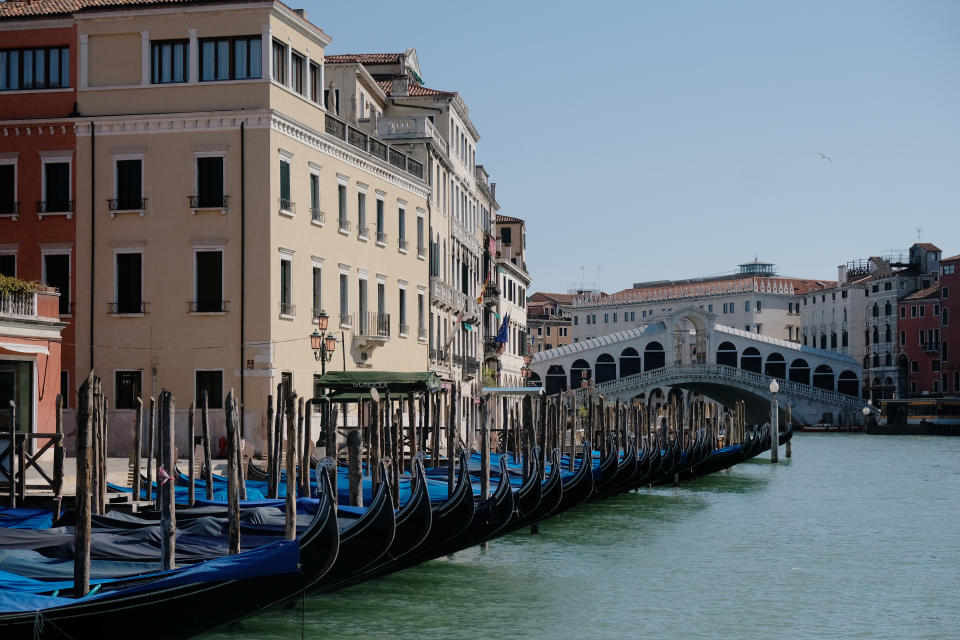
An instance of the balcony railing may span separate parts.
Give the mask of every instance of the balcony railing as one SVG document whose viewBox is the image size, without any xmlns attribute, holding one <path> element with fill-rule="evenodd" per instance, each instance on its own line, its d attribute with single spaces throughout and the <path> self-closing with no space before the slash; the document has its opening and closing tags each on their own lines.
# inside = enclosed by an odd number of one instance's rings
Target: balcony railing
<svg viewBox="0 0 960 640">
<path fill-rule="evenodd" d="M 422 180 L 424 176 L 424 165 L 396 149 L 385 144 L 371 135 L 351 126 L 331 115 L 326 113 L 324 129 L 326 133 L 346 142 L 352 146 L 394 166 Z"/>
<path fill-rule="evenodd" d="M 423 340 L 427 339 L 427 328 L 422 325 L 418 327 L 418 339 Z"/>
<path fill-rule="evenodd" d="M 372 312 L 358 312 L 358 317 L 359 325 L 356 329 L 356 334 L 359 336 L 390 338 L 390 314 L 386 313 Z"/>
<path fill-rule="evenodd" d="M 188 313 L 224 313 L 229 311 L 229 301 L 223 300 L 206 300 L 204 301 L 187 301 Z"/>
<path fill-rule="evenodd" d="M 228 196 L 212 196 L 208 195 L 202 196 L 193 195 L 188 197 L 191 209 L 228 209 Z"/>
<path fill-rule="evenodd" d="M 352 127 L 348 127 L 348 134 L 347 141 L 354 146 L 363 150 L 367 149 L 368 136 L 365 134 Z"/>
<path fill-rule="evenodd" d="M 32 292 L 14 292 L 6 293 L 0 292 L 0 314 L 4 315 L 27 316 L 37 316 L 37 310 L 36 293 Z"/>
<path fill-rule="evenodd" d="M 417 249 L 417 253 L 418 257 L 423 258 L 427 257 L 426 256 L 426 248 L 423 244 L 418 244 Z"/>
<path fill-rule="evenodd" d="M 109 211 L 145 211 L 147 198 L 140 198 L 117 198 L 108 200 Z"/>
<path fill-rule="evenodd" d="M 339 321 L 340 325 L 348 327 L 352 326 L 353 322 L 352 321 L 353 319 L 351 314 L 345 314 L 341 313 L 339 316 Z"/>
<path fill-rule="evenodd" d="M 325 214 L 318 208 L 311 208 L 311 220 L 322 225 L 325 221 Z"/>
<path fill-rule="evenodd" d="M 288 302 L 279 302 L 279 308 L 280 314 L 286 316 L 296 316 L 296 305 Z"/>
<path fill-rule="evenodd" d="M 387 151 L 387 146 L 379 141 L 371 138 L 369 142 L 369 152 L 374 156 L 382 160 L 386 161 L 388 156 Z"/>
<path fill-rule="evenodd" d="M 466 358 L 464 365 L 464 373 L 468 375 L 472 375 L 478 373 L 480 368 L 480 364 L 478 360 L 473 358 Z"/>
<path fill-rule="evenodd" d="M 409 333 L 409 325 L 405 324 L 399 324 L 399 335 L 408 335 Z"/>
<path fill-rule="evenodd" d="M 108 313 L 112 315 L 137 314 L 146 314 L 148 309 L 148 303 L 141 301 L 119 301 L 108 303 Z"/>
<path fill-rule="evenodd" d="M 291 213 L 295 213 L 295 203 L 288 198 L 280 197 L 278 200 L 280 210 Z"/>
<path fill-rule="evenodd" d="M 408 241 L 402 238 L 398 239 L 398 250 L 406 252 L 408 249 L 409 245 Z"/>
<path fill-rule="evenodd" d="M 7 215 L 18 216 L 20 208 L 20 202 L 11 201 L 7 202 L 0 203 L 0 215 Z"/>
<path fill-rule="evenodd" d="M 388 239 L 388 236 L 386 232 L 378 231 L 376 235 L 377 235 L 377 242 L 382 244 L 386 244 Z"/>
<path fill-rule="evenodd" d="M 71 200 L 63 200 L 61 201 L 36 201 L 37 214 L 70 213 L 74 213 L 75 201 Z"/>
<path fill-rule="evenodd" d="M 454 364 L 462 367 L 464 363 L 464 358 L 463 356 L 458 354 L 454 354 L 452 359 Z"/>
<path fill-rule="evenodd" d="M 325 132 L 344 140 L 346 139 L 346 123 L 343 122 L 327 114 L 325 118 Z"/>
<path fill-rule="evenodd" d="M 362 225 L 358 226 L 358 236 L 361 237 L 366 238 L 368 237 L 369 229 L 366 225 Z"/>
<path fill-rule="evenodd" d="M 500 347 L 500 343 L 497 343 L 494 338 L 484 338 L 484 354 L 495 354 L 499 353 Z"/>
<path fill-rule="evenodd" d="M 343 218 L 338 218 L 338 226 L 341 231 L 347 231 L 347 232 L 351 230 L 351 221 L 347 219 Z"/>
</svg>

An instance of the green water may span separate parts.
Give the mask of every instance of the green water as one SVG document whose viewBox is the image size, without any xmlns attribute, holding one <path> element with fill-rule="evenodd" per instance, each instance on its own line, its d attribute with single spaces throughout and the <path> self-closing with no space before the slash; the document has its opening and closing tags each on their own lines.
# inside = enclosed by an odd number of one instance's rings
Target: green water
<svg viewBox="0 0 960 640">
<path fill-rule="evenodd" d="M 960 438 L 889 437 L 848 434 L 797 434 L 793 459 L 771 466 L 765 457 L 679 488 L 657 488 L 585 505 L 541 524 L 540 534 L 516 533 L 491 543 L 488 551 L 472 549 L 330 595 L 308 597 L 295 608 L 267 613 L 206 638 L 529 638 L 960 638 Z"/>
</svg>

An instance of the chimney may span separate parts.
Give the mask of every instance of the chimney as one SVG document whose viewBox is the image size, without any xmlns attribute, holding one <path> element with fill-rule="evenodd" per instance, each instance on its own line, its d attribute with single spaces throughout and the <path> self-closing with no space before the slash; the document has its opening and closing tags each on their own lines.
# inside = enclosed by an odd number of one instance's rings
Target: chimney
<svg viewBox="0 0 960 640">
<path fill-rule="evenodd" d="M 307 14 L 305 9 L 299 8 L 301 9 L 294 9 L 293 11 L 300 17 L 304 20 L 306 21 L 307 19 Z"/>
<path fill-rule="evenodd" d="M 392 78 L 391 97 L 403 97 L 409 95 L 409 79 L 405 76 Z"/>
<path fill-rule="evenodd" d="M 491 182 L 490 185 L 491 194 L 494 200 L 496 199 L 496 182 Z"/>
<path fill-rule="evenodd" d="M 838 265 L 838 282 L 842 284 L 842 283 L 846 281 L 846 273 L 847 269 L 846 265 Z"/>
</svg>

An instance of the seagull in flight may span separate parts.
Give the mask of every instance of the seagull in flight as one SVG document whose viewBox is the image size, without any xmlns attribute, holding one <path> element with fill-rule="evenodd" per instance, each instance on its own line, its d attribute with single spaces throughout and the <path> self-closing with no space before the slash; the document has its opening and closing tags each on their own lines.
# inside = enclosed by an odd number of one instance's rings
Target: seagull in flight
<svg viewBox="0 0 960 640">
<path fill-rule="evenodd" d="M 821 158 L 829 161 L 832 162 L 832 158 L 822 153 L 819 153 L 818 151 L 817 155 Z"/>
</svg>

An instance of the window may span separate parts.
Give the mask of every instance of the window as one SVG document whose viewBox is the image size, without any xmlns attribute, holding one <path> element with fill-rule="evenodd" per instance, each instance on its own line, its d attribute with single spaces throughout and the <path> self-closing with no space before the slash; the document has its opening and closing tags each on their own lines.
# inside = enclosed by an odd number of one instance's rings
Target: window
<svg viewBox="0 0 960 640">
<path fill-rule="evenodd" d="M 949 313 L 947 308 L 942 308 L 941 320 L 942 326 L 949 326 Z M 2 259 L 2 256 L 0 256 L 0 259 Z"/>
<path fill-rule="evenodd" d="M 385 244 L 387 239 L 385 229 L 384 201 L 378 198 L 376 208 L 377 242 L 380 243 Z"/>
<path fill-rule="evenodd" d="M 551 336 L 551 326 L 547 325 L 549 326 L 546 326 L 546 334 L 548 337 Z"/>
<path fill-rule="evenodd" d="M 195 398 L 196 406 L 201 406 L 203 395 L 206 391 L 207 399 L 207 407 L 213 409 L 222 409 L 224 400 L 223 387 L 223 374 L 222 370 L 196 370 L 195 375 Z"/>
<path fill-rule="evenodd" d="M 841 298 L 846 300 L 848 292 L 845 290 L 841 292 Z"/>
<path fill-rule="evenodd" d="M 196 179 L 197 207 L 225 208 L 226 204 L 224 194 L 224 172 L 223 168 L 224 160 L 223 156 L 196 157 Z"/>
<path fill-rule="evenodd" d="M 56 287 L 60 293 L 59 304 L 59 315 L 70 315 L 70 253 L 44 253 L 43 258 L 43 281 L 50 286 Z"/>
<path fill-rule="evenodd" d="M 914 360 L 910 362 L 911 368 L 911 372 L 915 373 L 918 372 L 918 361 Z M 914 385 L 917 383 L 913 383 Z"/>
<path fill-rule="evenodd" d="M 350 325 L 349 308 L 348 275 L 342 272 L 339 279 L 340 291 L 340 321 L 341 325 Z"/>
<path fill-rule="evenodd" d="M 292 51 L 291 60 L 291 76 L 293 90 L 302 95 L 306 95 L 305 88 L 305 65 L 306 61 L 304 57 L 298 53 Z"/>
<path fill-rule="evenodd" d="M 280 315 L 291 316 L 295 315 L 295 308 L 292 303 L 292 259 L 285 257 L 280 260 Z"/>
<path fill-rule="evenodd" d="M 143 163 L 142 157 L 135 159 L 116 159 L 115 192 L 114 210 L 142 210 L 145 205 L 142 197 Z"/>
<path fill-rule="evenodd" d="M 418 215 L 417 220 L 417 245 L 418 255 L 423 256 L 425 251 L 424 236 L 424 218 L 422 215 Z"/>
<path fill-rule="evenodd" d="M 402 207 L 398 207 L 398 233 L 399 247 L 405 250 L 407 247 L 405 227 L 405 209 Z"/>
<path fill-rule="evenodd" d="M 293 212 L 293 204 L 291 200 L 291 186 L 290 165 L 289 161 L 285 159 L 280 159 L 280 211 Z"/>
<path fill-rule="evenodd" d="M 318 318 L 322 309 L 322 270 L 320 266 L 314 265 L 312 269 L 312 318 L 314 319 Z"/>
<path fill-rule="evenodd" d="M 902 318 L 906 318 L 906 307 L 905 305 L 901 305 L 899 311 L 899 317 Z"/>
<path fill-rule="evenodd" d="M 955 265 L 942 265 L 942 275 L 953 275 L 955 272 Z M 955 391 L 957 390 L 955 386 Z"/>
<path fill-rule="evenodd" d="M 906 346 L 906 332 L 904 331 L 900 331 L 899 336 L 899 342 L 900 346 Z"/>
<path fill-rule="evenodd" d="M 120 314 L 139 314 L 144 312 L 142 296 L 142 252 L 135 252 L 123 253 L 117 252 L 116 257 L 115 290 L 116 300 L 113 306 L 113 312 Z"/>
<path fill-rule="evenodd" d="M 316 222 L 321 222 L 323 221 L 320 209 L 319 196 L 319 176 L 311 172 L 309 182 L 311 215 L 311 219 Z"/>
<path fill-rule="evenodd" d="M 917 306 L 915 305 L 911 305 L 911 318 L 916 318 L 918 314 L 917 311 Z"/>
<path fill-rule="evenodd" d="M 338 184 L 338 215 L 339 227 L 345 230 L 349 228 L 347 224 L 347 189 L 345 184 Z"/>
<path fill-rule="evenodd" d="M 272 66 L 272 76 L 273 80 L 283 85 L 287 85 L 287 46 L 280 42 L 274 40 L 272 44 Z"/>
<path fill-rule="evenodd" d="M 604 323 L 609 323 L 609 315 L 610 314 L 606 313 L 604 315 Z"/>
<path fill-rule="evenodd" d="M 15 161 L 7 160 L 0 160 L 0 215 L 9 214 L 19 214 L 18 210 L 16 182 L 16 166 Z"/>
<path fill-rule="evenodd" d="M 323 89 L 322 67 L 312 61 L 309 66 L 310 82 L 310 98 L 313 102 L 320 103 Z"/>
<path fill-rule="evenodd" d="M 195 251 L 195 301 L 191 311 L 206 313 L 213 313 L 225 311 L 223 299 L 223 251 L 219 249 L 203 249 Z"/>
<path fill-rule="evenodd" d="M 618 319 L 618 314 L 619 313 L 615 312 L 613 314 L 613 322 L 616 323 L 617 323 Z"/>
<path fill-rule="evenodd" d="M 939 360 L 932 360 L 931 365 L 931 370 L 934 371 L 940 371 L 941 369 L 941 361 Z"/>
<path fill-rule="evenodd" d="M 758 313 L 762 311 L 762 303 L 759 299 L 756 303 L 756 310 Z"/>
<path fill-rule="evenodd" d="M 918 306 L 918 310 L 919 316 L 921 318 L 925 317 L 925 311 L 926 305 L 922 304 Z"/>
<path fill-rule="evenodd" d="M 141 397 L 141 393 L 142 371 L 136 370 L 132 371 L 115 371 L 115 409 L 135 409 L 137 406 L 137 399 Z"/>
<path fill-rule="evenodd" d="M 512 229 L 509 227 L 505 227 L 501 229 L 501 241 L 503 245 L 510 245 L 512 242 Z"/>
<path fill-rule="evenodd" d="M 404 335 L 408 333 L 406 310 L 406 289 L 400 288 L 398 293 L 399 295 L 399 326 L 400 334 Z"/>
<path fill-rule="evenodd" d="M 16 253 L 0 253 L 0 274 L 10 277 L 16 277 Z"/>
<path fill-rule="evenodd" d="M 579 317 L 580 316 L 575 316 L 577 315 L 573 316 L 573 324 L 576 326 L 578 326 L 579 322 L 578 323 Z"/>
<path fill-rule="evenodd" d="M 70 161 L 43 161 L 43 201 L 39 204 L 38 213 L 70 212 L 73 208 L 71 198 Z"/>
<path fill-rule="evenodd" d="M 53 48 L 15 49 L 0 51 L 0 90 L 42 89 L 65 88 L 70 87 L 69 47 L 51 47 Z"/>
<path fill-rule="evenodd" d="M 948 299 L 949 297 L 949 287 L 943 287 L 942 289 L 941 298 L 944 299 Z"/>
<path fill-rule="evenodd" d="M 418 336 L 421 340 L 426 338 L 424 319 L 425 304 L 424 303 L 424 293 L 418 293 Z"/>
<path fill-rule="evenodd" d="M 934 303 L 933 308 L 933 315 L 935 316 L 939 316 L 940 314 L 940 305 L 936 303 Z"/>
<path fill-rule="evenodd" d="M 367 237 L 366 217 L 365 210 L 366 194 L 362 191 L 358 193 L 358 236 Z"/>
<path fill-rule="evenodd" d="M 172 41 L 151 42 L 151 82 L 155 84 L 178 83 L 188 82 L 189 76 L 189 40 L 172 40 Z"/>
<path fill-rule="evenodd" d="M 261 36 L 243 36 L 239 37 L 214 39 L 203 39 L 199 40 L 200 56 L 200 81 L 207 81 L 256 79 L 261 77 Z"/>
<path fill-rule="evenodd" d="M 847 331 L 843 331 L 841 335 L 841 346 L 843 347 L 847 347 L 849 343 L 849 338 L 848 333 Z"/>
</svg>

